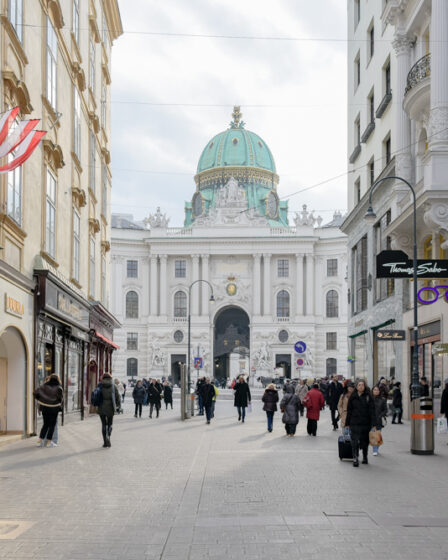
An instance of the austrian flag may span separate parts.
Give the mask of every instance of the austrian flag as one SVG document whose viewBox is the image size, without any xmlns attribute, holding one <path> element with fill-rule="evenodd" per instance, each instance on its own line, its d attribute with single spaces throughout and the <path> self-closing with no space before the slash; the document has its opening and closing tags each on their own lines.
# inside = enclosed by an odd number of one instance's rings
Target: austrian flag
<svg viewBox="0 0 448 560">
<path fill-rule="evenodd" d="M 0 115 L 0 158 L 4 157 L 13 152 L 13 159 L 8 163 L 0 167 L 0 173 L 6 173 L 12 171 L 24 163 L 30 156 L 39 143 L 42 138 L 47 132 L 34 129 L 40 119 L 33 119 L 24 121 L 16 122 L 16 118 L 20 110 L 18 106 Z"/>
</svg>

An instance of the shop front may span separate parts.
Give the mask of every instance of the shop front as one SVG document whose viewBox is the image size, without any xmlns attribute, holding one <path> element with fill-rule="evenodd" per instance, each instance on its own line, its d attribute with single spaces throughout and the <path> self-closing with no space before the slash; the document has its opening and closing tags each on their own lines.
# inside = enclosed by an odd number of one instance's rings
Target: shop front
<svg viewBox="0 0 448 560">
<path fill-rule="evenodd" d="M 439 400 L 443 389 L 443 353 L 437 351 L 441 341 L 441 321 L 437 320 L 426 324 L 420 325 L 418 331 L 418 360 L 419 378 L 425 377 L 429 387 L 430 395 L 435 399 Z M 412 339 L 410 345 L 411 365 L 414 352 L 414 342 Z"/>
<path fill-rule="evenodd" d="M 350 340 L 350 349 L 352 361 L 351 362 L 351 379 L 365 379 L 369 384 L 371 381 L 368 374 L 369 370 L 368 366 L 369 362 L 369 350 L 370 344 L 368 331 L 364 329 L 349 336 Z"/>
<path fill-rule="evenodd" d="M 84 414 L 83 398 L 85 374 L 89 341 L 89 315 L 90 307 L 89 303 L 49 270 L 36 270 L 37 283 L 36 304 L 35 380 L 35 387 L 41 385 L 49 374 L 56 373 L 60 376 L 64 392 L 64 406 L 62 416 L 62 423 L 67 420 L 83 418 Z M 35 416 L 37 422 L 37 412 Z"/>
</svg>

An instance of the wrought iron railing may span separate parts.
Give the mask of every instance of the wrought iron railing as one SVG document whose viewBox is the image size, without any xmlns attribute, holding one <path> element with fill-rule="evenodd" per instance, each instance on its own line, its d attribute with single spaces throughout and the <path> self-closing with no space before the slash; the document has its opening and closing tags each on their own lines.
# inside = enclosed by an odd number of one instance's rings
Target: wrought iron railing
<svg viewBox="0 0 448 560">
<path fill-rule="evenodd" d="M 428 77 L 430 76 L 431 70 L 431 57 L 429 53 L 423 57 L 416 62 L 411 69 L 408 74 L 407 78 L 407 82 L 405 90 L 405 95 L 413 88 Z"/>
</svg>

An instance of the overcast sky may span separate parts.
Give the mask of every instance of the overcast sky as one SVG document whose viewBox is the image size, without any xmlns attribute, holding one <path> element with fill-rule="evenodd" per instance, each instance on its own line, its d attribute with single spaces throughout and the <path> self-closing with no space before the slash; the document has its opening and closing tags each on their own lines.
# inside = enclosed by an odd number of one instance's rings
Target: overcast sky
<svg viewBox="0 0 448 560">
<path fill-rule="evenodd" d="M 246 128 L 260 135 L 272 150 L 280 180 L 278 191 L 280 198 L 289 198 L 289 211 L 299 210 L 305 203 L 329 221 L 335 209 L 346 210 L 346 180 L 343 176 L 304 193 L 289 197 L 292 193 L 345 173 L 347 168 L 346 133 L 346 1 L 339 0 L 118 0 L 125 33 L 114 44 L 112 59 L 112 211 L 133 214 L 136 220 L 144 218 L 158 206 L 171 217 L 170 226 L 183 225 L 185 199 L 190 201 L 195 189 L 194 177 L 200 154 L 210 138 L 228 127 L 233 105 L 240 105 Z M 292 41 L 162 36 L 134 32 L 145 32 L 264 37 L 296 37 L 304 40 Z M 150 104 L 181 104 L 168 106 Z"/>
</svg>

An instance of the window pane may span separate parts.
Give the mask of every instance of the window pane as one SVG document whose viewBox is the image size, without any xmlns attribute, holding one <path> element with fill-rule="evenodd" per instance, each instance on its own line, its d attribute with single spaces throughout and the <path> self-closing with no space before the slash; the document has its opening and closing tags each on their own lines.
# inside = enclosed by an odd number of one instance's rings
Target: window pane
<svg viewBox="0 0 448 560">
<path fill-rule="evenodd" d="M 138 295 L 135 291 L 131 291 L 126 294 L 126 318 L 138 318 Z"/>
<path fill-rule="evenodd" d="M 79 18 L 80 20 L 79 11 L 79 0 L 73 0 L 73 32 L 77 43 L 79 44 Z"/>
<path fill-rule="evenodd" d="M 135 358 L 128 358 L 127 361 L 127 376 L 130 377 L 137 377 L 138 375 L 138 360 Z"/>
<path fill-rule="evenodd" d="M 337 259 L 328 259 L 327 262 L 327 276 L 337 276 L 338 272 L 338 265 L 337 267 L 338 262 Z"/>
<path fill-rule="evenodd" d="M 96 140 L 95 135 L 91 130 L 90 137 L 90 144 L 89 171 L 89 175 L 90 187 L 93 193 L 95 193 L 95 187 L 96 165 Z"/>
<path fill-rule="evenodd" d="M 287 259 L 279 259 L 278 262 L 278 277 L 288 277 L 289 275 L 289 260 Z"/>
<path fill-rule="evenodd" d="M 80 216 L 75 210 L 73 213 L 73 275 L 74 279 L 79 282 L 80 262 Z"/>
<path fill-rule="evenodd" d="M 336 291 L 335 290 L 331 290 L 327 293 L 326 298 L 326 316 L 331 318 L 338 317 L 338 295 Z"/>
<path fill-rule="evenodd" d="M 53 108 L 56 109 L 57 74 L 57 37 L 53 27 L 49 18 L 47 16 L 47 69 L 46 67 L 47 75 L 47 98 Z"/>
<path fill-rule="evenodd" d="M 289 293 L 285 290 L 281 290 L 277 295 L 277 317 L 290 317 L 290 312 L 289 308 L 290 298 Z"/>
<path fill-rule="evenodd" d="M 327 332 L 326 335 L 326 349 L 329 350 L 336 350 L 337 348 L 337 333 L 335 332 Z"/>
<path fill-rule="evenodd" d="M 89 291 L 89 295 L 93 297 L 95 296 L 95 282 L 96 278 L 95 263 L 95 254 L 96 246 L 94 238 L 90 238 L 90 272 Z"/>
<path fill-rule="evenodd" d="M 138 261 L 136 260 L 128 260 L 127 263 L 127 277 L 130 278 L 137 278 L 138 276 Z"/>
<path fill-rule="evenodd" d="M 138 333 L 127 333 L 127 350 L 138 350 Z"/>
<path fill-rule="evenodd" d="M 175 277 L 178 278 L 182 278 L 186 277 L 186 261 L 184 260 L 176 260 L 175 263 Z"/>
<path fill-rule="evenodd" d="M 174 317 L 187 317 L 187 297 L 184 291 L 177 291 L 174 296 Z"/>
</svg>

